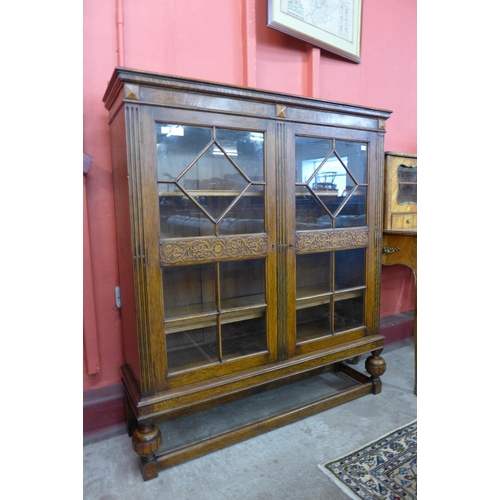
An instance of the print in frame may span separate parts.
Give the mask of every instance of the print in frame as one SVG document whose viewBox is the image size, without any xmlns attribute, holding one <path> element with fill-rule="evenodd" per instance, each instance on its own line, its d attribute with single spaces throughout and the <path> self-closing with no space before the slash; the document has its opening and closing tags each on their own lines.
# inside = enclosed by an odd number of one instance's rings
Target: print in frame
<svg viewBox="0 0 500 500">
<path fill-rule="evenodd" d="M 360 62 L 362 0 L 268 0 L 268 13 L 267 26 L 301 39 L 314 45 L 358 63 Z"/>
</svg>

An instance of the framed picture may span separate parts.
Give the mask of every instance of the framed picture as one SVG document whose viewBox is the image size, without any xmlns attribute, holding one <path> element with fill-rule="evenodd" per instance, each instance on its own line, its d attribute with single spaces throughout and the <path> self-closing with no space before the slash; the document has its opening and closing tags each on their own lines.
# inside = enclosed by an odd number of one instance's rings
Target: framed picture
<svg viewBox="0 0 500 500">
<path fill-rule="evenodd" d="M 360 62 L 361 35 L 361 22 L 362 0 L 268 0 L 268 15 L 267 26 L 301 39 L 314 45 L 358 63 Z"/>
</svg>

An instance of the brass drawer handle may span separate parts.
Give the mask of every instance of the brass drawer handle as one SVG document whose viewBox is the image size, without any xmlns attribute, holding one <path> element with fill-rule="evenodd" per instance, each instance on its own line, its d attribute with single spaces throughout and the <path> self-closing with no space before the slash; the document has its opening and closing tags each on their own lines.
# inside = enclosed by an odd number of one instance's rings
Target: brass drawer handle
<svg viewBox="0 0 500 500">
<path fill-rule="evenodd" d="M 400 248 L 396 247 L 391 247 L 387 245 L 385 247 L 384 245 L 382 252 L 386 254 L 391 254 L 400 251 Z"/>
</svg>

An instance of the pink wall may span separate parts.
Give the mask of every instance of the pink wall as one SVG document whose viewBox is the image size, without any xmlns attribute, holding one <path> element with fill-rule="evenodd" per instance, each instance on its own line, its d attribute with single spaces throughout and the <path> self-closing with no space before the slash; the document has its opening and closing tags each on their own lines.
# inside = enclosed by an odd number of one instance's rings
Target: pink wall
<svg viewBox="0 0 500 500">
<path fill-rule="evenodd" d="M 102 98 L 113 69 L 121 60 L 123 66 L 132 68 L 285 92 L 392 110 L 393 114 L 387 124 L 385 150 L 417 153 L 416 108 L 416 0 L 394 0 L 364 1 L 363 13 L 361 64 L 353 63 L 274 30 L 266 27 L 266 0 L 141 0 L 85 0 L 84 8 L 83 152 L 94 158 L 86 179 L 87 210 L 84 214 L 88 234 L 89 258 L 84 270 L 85 298 L 92 297 L 95 315 L 94 328 L 83 326 L 86 344 L 97 348 L 84 350 L 84 390 L 98 388 L 119 382 L 123 353 L 120 313 L 114 302 L 114 289 L 118 284 L 114 211 L 108 119 Z M 411 301 L 405 299 L 411 291 L 411 280 L 403 279 L 403 285 L 395 283 L 402 273 L 384 270 L 382 289 L 382 316 L 411 309 Z M 87 365 L 97 367 L 97 373 L 89 375 Z M 122 28 L 122 43 L 118 28 Z"/>
</svg>

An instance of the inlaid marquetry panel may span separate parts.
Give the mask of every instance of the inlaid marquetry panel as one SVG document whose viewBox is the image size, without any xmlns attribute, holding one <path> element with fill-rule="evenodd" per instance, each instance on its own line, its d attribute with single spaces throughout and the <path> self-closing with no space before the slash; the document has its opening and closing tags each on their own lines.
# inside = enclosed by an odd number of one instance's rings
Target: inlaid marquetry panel
<svg viewBox="0 0 500 500">
<path fill-rule="evenodd" d="M 244 237 L 223 237 L 183 239 L 176 241 L 163 240 L 160 244 L 160 266 L 173 265 L 181 265 L 196 262 L 204 262 L 217 261 L 222 259 L 263 257 L 267 255 L 268 247 L 268 239 L 267 235 L 255 235 Z"/>
<path fill-rule="evenodd" d="M 296 242 L 295 240 L 296 253 L 308 253 L 320 251 L 329 251 L 348 248 L 359 247 L 366 247 L 368 244 L 368 237 L 369 231 L 368 227 L 353 229 L 342 229 L 296 233 Z"/>
</svg>

